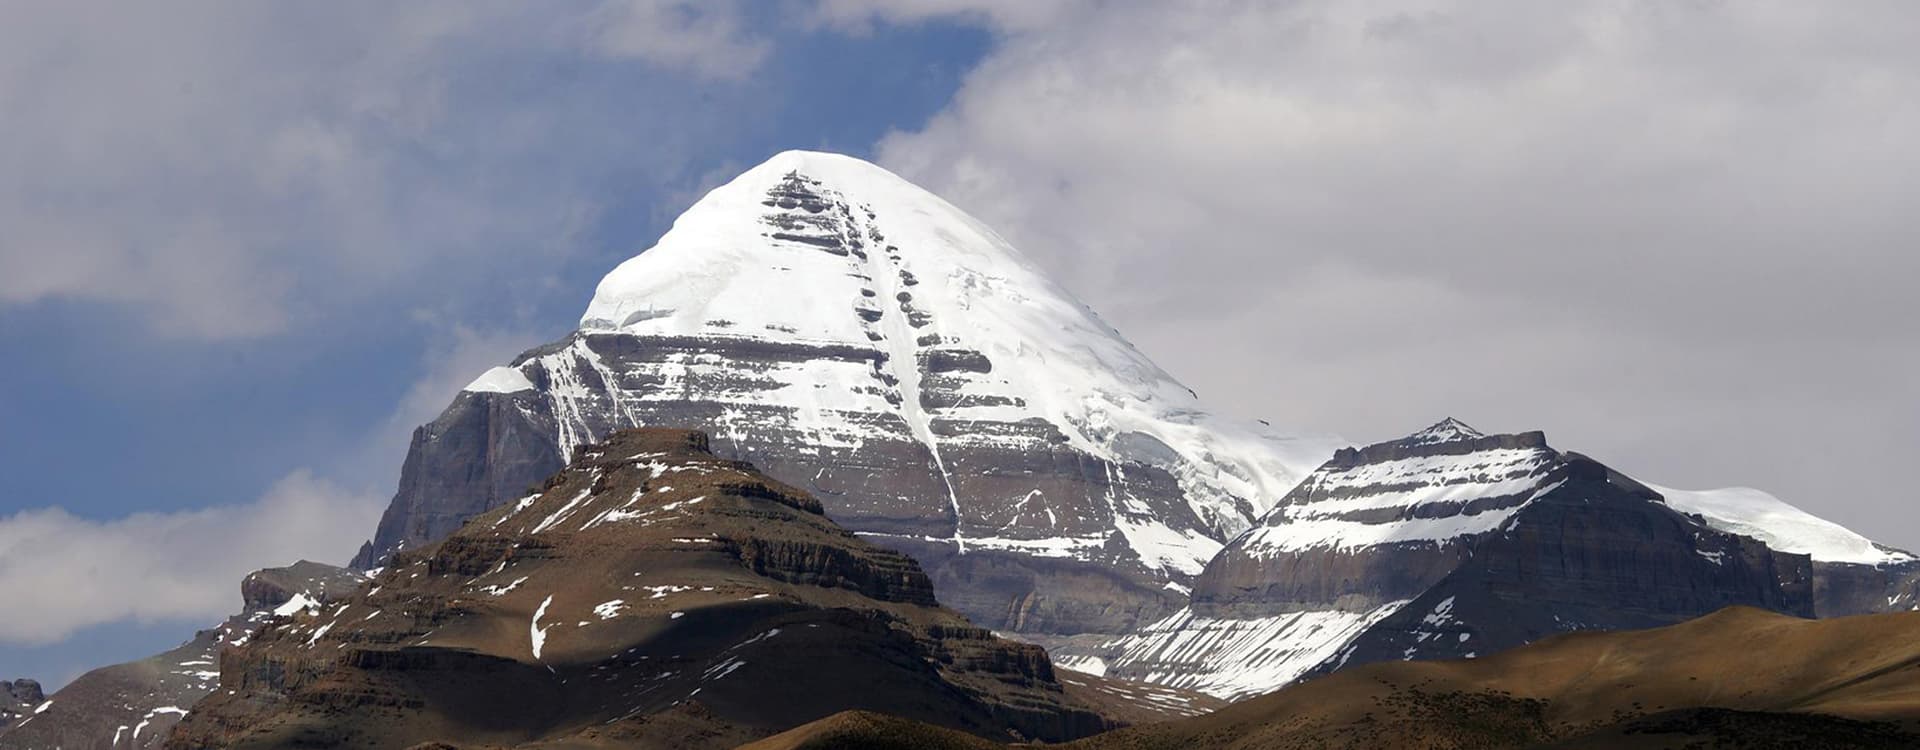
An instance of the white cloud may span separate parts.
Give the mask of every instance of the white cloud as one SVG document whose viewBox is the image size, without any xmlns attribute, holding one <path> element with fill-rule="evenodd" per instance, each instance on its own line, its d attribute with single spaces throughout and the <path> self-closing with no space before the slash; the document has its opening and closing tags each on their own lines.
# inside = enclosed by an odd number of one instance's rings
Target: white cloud
<svg viewBox="0 0 1920 750">
<path fill-rule="evenodd" d="M 0 519 L 0 599 L 10 611 L 35 613 L 30 617 L 0 618 L 0 642 L 34 645 L 56 643 L 86 626 L 126 620 L 181 622 L 200 628 L 239 611 L 238 585 L 247 572 L 307 559 L 343 565 L 375 528 L 413 429 L 434 419 L 473 377 L 540 342 L 542 336 L 522 331 L 480 330 L 423 315 L 420 322 L 437 331 L 420 357 L 420 372 L 385 421 L 372 427 L 357 448 L 326 469 L 325 474 L 351 479 L 339 482 L 305 468 L 291 472 L 251 503 L 160 513 L 140 513 L 105 521 L 77 517 L 58 507 L 22 511 Z"/>
<path fill-rule="evenodd" d="M 680 68 L 712 78 L 739 79 L 761 66 L 771 49 L 770 41 L 742 29 L 738 3 L 719 0 L 617 0 L 605 4 L 583 23 L 595 49 L 605 56 L 638 58 L 657 65 Z"/>
<path fill-rule="evenodd" d="M 0 519 L 0 600 L 11 615 L 0 619 L 0 641 L 29 645 L 55 643 L 84 627 L 120 620 L 179 621 L 204 627 L 240 610 L 239 582 L 250 571 L 306 559 L 341 564 L 376 521 L 383 505 L 378 498 L 351 494 L 302 470 L 287 475 L 252 503 L 167 513 L 140 513 L 106 522 L 80 518 L 57 508 L 27 510 Z"/>
<path fill-rule="evenodd" d="M 760 64 L 769 46 L 743 31 L 732 4 L 612 2 L 537 7 L 501 2 L 338 3 L 316 8 L 221 0 L 111 7 L 90 2 L 0 5 L 0 309 L 56 302 L 132 314 L 160 334 L 191 339 L 255 338 L 296 330 L 419 290 L 459 299 L 501 289 L 500 278 L 538 278 L 579 252 L 581 223 L 610 199 L 608 184 L 632 185 L 639 174 L 670 183 L 698 150 L 688 145 L 729 131 L 729 89 L 686 76 L 737 78 Z M 649 64 L 606 71 L 605 55 L 636 58 Z"/>
<path fill-rule="evenodd" d="M 29 615 L 0 618 L 0 642 L 52 644 L 89 625 L 134 619 L 204 626 L 238 610 L 238 583 L 249 570 L 309 558 L 342 563 L 373 531 L 413 428 L 431 419 L 476 374 L 549 336 L 520 332 L 568 271 L 605 206 L 683 185 L 705 144 L 727 142 L 749 87 L 732 81 L 762 63 L 769 44 L 744 30 L 736 4 L 609 2 L 540 7 L 506 2 L 339 3 L 323 9 L 223 0 L 193 0 L 161 6 L 0 5 L 0 318 L 23 306 L 53 304 L 102 309 L 164 335 L 192 339 L 389 335 L 396 319 L 425 330 L 418 380 L 353 449 L 320 455 L 252 502 L 102 520 L 77 517 L 56 506 L 0 517 L 0 609 Z"/>
<path fill-rule="evenodd" d="M 1003 38 L 946 110 L 921 130 L 892 134 L 879 150 L 883 162 L 992 223 L 1214 404 L 1298 428 L 1380 440 L 1452 413 L 1492 429 L 1547 428 L 1558 445 L 1590 452 L 1670 485 L 1757 485 L 1898 544 L 1920 545 L 1920 531 L 1883 524 L 1905 515 L 1899 468 L 1920 445 L 1920 305 L 1910 279 L 1920 278 L 1920 230 L 1909 205 L 1920 183 L 1920 39 L 1920 10 L 1908 3 L 1654 3 L 1614 0 L 1560 3 L 1411 0 L 1071 4 L 1040 20 L 1009 17 L 1002 2 L 940 3 L 949 16 L 991 20 Z M 892 5 L 841 1 L 840 23 L 918 18 Z"/>
</svg>

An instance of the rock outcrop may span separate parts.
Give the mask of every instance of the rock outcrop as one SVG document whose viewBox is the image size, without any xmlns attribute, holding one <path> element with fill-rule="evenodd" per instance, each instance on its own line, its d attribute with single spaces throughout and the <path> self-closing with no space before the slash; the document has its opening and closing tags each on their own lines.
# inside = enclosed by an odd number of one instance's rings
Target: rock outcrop
<svg viewBox="0 0 1920 750">
<path fill-rule="evenodd" d="M 724 747 L 852 708 L 900 715 L 995 739 L 1067 740 L 1099 731 L 1113 722 L 1067 693 L 1042 648 L 1001 639 L 936 604 L 932 581 L 910 557 L 863 541 L 822 515 L 819 501 L 740 462 L 713 456 L 700 432 L 653 429 L 616 432 L 603 443 L 580 445 L 568 467 L 519 500 L 477 517 L 440 543 L 399 553 L 366 589 L 340 602 L 268 624 L 246 647 L 227 650 L 220 664 L 222 691 L 199 704 L 176 730 L 168 747 L 407 747 L 415 744 L 646 743 Z"/>
<path fill-rule="evenodd" d="M 241 590 L 244 608 L 248 611 L 276 610 L 297 599 L 315 604 L 337 600 L 353 592 L 366 583 L 367 577 L 350 569 L 305 560 L 301 560 L 290 566 L 264 569 L 250 574 L 241 581 Z"/>
<path fill-rule="evenodd" d="M 42 706 L 46 699 L 40 683 L 35 680 L 22 678 L 10 681 L 0 681 L 0 733 L 10 728 Z"/>
</svg>

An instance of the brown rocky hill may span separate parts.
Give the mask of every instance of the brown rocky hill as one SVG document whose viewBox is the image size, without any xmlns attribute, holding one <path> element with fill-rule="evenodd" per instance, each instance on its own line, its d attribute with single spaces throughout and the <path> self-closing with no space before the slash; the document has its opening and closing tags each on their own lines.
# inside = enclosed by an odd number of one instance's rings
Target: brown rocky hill
<svg viewBox="0 0 1920 750">
<path fill-rule="evenodd" d="M 1371 748 L 1920 748 L 1920 613 L 1897 613 L 1809 621 L 1748 607 L 1732 607 L 1685 623 L 1650 630 L 1564 634 L 1477 660 L 1373 663 L 1303 683 L 1191 719 L 1121 729 L 1062 746 L 1079 750 L 1186 750 L 1198 748 L 1348 749 Z M 933 740 L 957 748 L 985 747 L 891 718 L 842 714 L 766 739 L 755 750 L 841 747 L 908 748 Z"/>
<path fill-rule="evenodd" d="M 197 705 L 169 739 L 168 747 L 408 747 L 422 742 L 563 747 L 727 747 L 852 708 L 880 712 L 1002 740 L 1069 741 L 1115 724 L 1061 686 L 1043 649 L 1000 639 L 937 604 L 928 578 L 909 557 L 865 543 L 826 518 L 816 500 L 739 462 L 714 457 L 697 431 L 630 430 L 576 450 L 573 463 L 523 499 L 477 517 L 439 545 L 402 553 L 364 591 L 319 611 L 270 624 L 244 647 L 227 651 L 220 662 L 222 691 Z"/>
</svg>

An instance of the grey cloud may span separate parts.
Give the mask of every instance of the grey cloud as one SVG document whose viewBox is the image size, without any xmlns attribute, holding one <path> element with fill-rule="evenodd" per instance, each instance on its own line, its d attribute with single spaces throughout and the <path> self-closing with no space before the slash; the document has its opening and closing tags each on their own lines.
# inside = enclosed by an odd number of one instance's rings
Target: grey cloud
<svg viewBox="0 0 1920 750">
<path fill-rule="evenodd" d="M 604 5 L 580 24 L 597 52 L 614 57 L 634 57 L 666 66 L 683 68 L 705 76 L 736 79 L 755 71 L 770 53 L 771 43 L 742 29 L 737 2 L 674 0 L 620 0 Z"/>
<path fill-rule="evenodd" d="M 641 106 L 671 102 L 683 75 L 738 77 L 765 57 L 766 44 L 741 31 L 730 3 L 620 2 L 568 5 L 562 13 L 500 2 L 340 3 L 306 6 L 200 0 L 165 5 L 11 4 L 0 10 L 0 309 L 51 301 L 110 306 L 147 320 L 163 335 L 208 339 L 260 337 L 424 285 L 462 291 L 489 277 L 534 276 L 575 252 L 575 235 L 605 200 L 602 165 L 671 176 L 684 164 L 687 140 L 725 128 L 713 115 Z M 656 68 L 657 76 L 621 79 L 617 98 L 575 80 L 556 85 L 529 81 L 556 61 L 590 58 L 615 63 L 631 59 Z"/>
<path fill-rule="evenodd" d="M 815 23 L 851 31 L 866 32 L 877 22 L 903 24 L 958 18 L 985 24 L 1001 30 L 1013 31 L 1045 28 L 1098 8 L 1099 0 L 916 0 L 909 2 L 894 0 L 819 0 L 813 7 L 810 20 Z"/>
<path fill-rule="evenodd" d="M 36 615 L 0 622 L 0 643 L 35 645 L 58 642 L 87 626 L 124 620 L 178 622 L 204 626 L 238 610 L 238 581 L 251 570 L 309 559 L 343 565 L 376 525 L 413 428 L 434 418 L 474 376 L 539 342 L 540 336 L 526 332 L 477 329 L 437 320 L 422 320 L 435 334 L 421 357 L 420 372 L 383 423 L 373 426 L 361 441 L 335 463 L 291 472 L 251 502 L 160 513 L 143 512 L 105 521 L 77 517 L 57 507 L 28 510 L 0 518 L 0 601 Z"/>
<path fill-rule="evenodd" d="M 1002 46 L 976 69 L 950 107 L 921 130 L 892 134 L 881 147 L 882 161 L 992 223 L 1214 404 L 1306 431 L 1335 431 L 1363 441 L 1396 436 L 1449 413 L 1493 429 L 1547 428 L 1554 440 L 1670 486 L 1754 485 L 1888 542 L 1919 547 L 1902 458 L 1920 450 L 1919 226 L 1909 205 L 1920 181 L 1920 11 L 1905 3 L 1404 2 L 1108 3 L 1029 26 L 1003 26 Z M 990 15 L 1000 4 L 984 1 L 954 17 Z"/>
</svg>

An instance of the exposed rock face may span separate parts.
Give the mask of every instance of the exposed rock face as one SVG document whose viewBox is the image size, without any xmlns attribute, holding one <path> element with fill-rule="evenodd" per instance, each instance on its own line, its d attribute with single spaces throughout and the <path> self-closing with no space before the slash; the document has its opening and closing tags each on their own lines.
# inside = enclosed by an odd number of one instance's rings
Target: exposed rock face
<svg viewBox="0 0 1920 750">
<path fill-rule="evenodd" d="M 998 739 L 1065 740 L 1099 731 L 1111 722 L 1067 694 L 1041 648 L 1000 639 L 935 603 L 932 581 L 910 557 L 863 541 L 822 516 L 820 502 L 739 462 L 715 457 L 699 432 L 656 429 L 617 432 L 604 443 L 579 446 L 575 460 L 533 494 L 474 519 L 441 543 L 400 553 L 366 590 L 334 605 L 271 622 L 246 647 L 228 650 L 221 662 L 221 692 L 200 703 L 174 733 L 169 747 L 405 747 L 424 742 L 467 744 L 573 743 L 658 744 L 669 730 L 674 744 L 724 746 L 850 709 L 882 711 Z"/>
<path fill-rule="evenodd" d="M 291 567 L 265 569 L 249 575 L 242 587 L 247 609 L 216 627 L 197 632 L 192 639 L 171 650 L 137 661 L 104 667 L 87 672 L 49 697 L 39 711 L 0 735 L 0 750 L 63 748 L 69 750 L 107 750 L 111 748 L 159 748 L 169 729 L 201 699 L 219 687 L 217 660 L 222 649 L 245 644 L 255 630 L 278 611 L 283 615 L 320 606 L 355 589 L 365 578 L 341 567 L 303 561 Z"/>
<path fill-rule="evenodd" d="M 342 598 L 366 583 L 367 577 L 349 569 L 305 560 L 301 560 L 290 566 L 264 569 L 250 574 L 240 584 L 245 609 L 249 611 L 272 610 L 280 608 L 299 597 L 317 604 Z"/>
<path fill-rule="evenodd" d="M 817 495 L 838 523 L 919 558 L 947 602 L 986 627 L 1033 633 L 1123 632 L 1181 607 L 1186 586 L 1218 549 L 1336 447 L 1329 441 L 1279 438 L 1209 416 L 1194 397 L 987 229 L 947 203 L 870 164 L 837 155 L 788 152 L 715 190 L 682 216 L 661 242 L 606 276 L 575 333 L 480 376 L 437 420 L 416 432 L 396 498 L 356 564 L 371 568 L 396 550 L 430 545 L 481 512 L 514 500 L 560 465 L 573 447 L 630 426 L 693 427 L 712 433 L 715 450 Z"/>
<path fill-rule="evenodd" d="M 1912 560 L 1874 564 L 1823 561 L 1816 558 L 1814 562 L 1814 586 L 1817 614 L 1823 618 L 1885 612 L 1920 610 L 1920 561 Z"/>
<path fill-rule="evenodd" d="M 12 681 L 0 681 L 0 733 L 5 731 L 23 718 L 30 715 L 46 701 L 39 681 L 23 678 Z"/>
<path fill-rule="evenodd" d="M 1813 559 L 1815 610 L 1822 617 L 1920 609 L 1920 557 L 1877 543 L 1839 525 L 1814 516 L 1756 489 L 1738 488 L 1704 491 L 1688 491 L 1654 486 L 1670 506 L 1687 513 L 1698 515 L 1715 528 L 1756 538 L 1778 551 L 1806 554 Z"/>
<path fill-rule="evenodd" d="M 1642 628 L 1670 624 L 1736 604 L 1805 616 L 1815 612 L 1814 572 L 1808 556 L 1777 551 L 1755 539 L 1716 529 L 1699 516 L 1677 512 L 1651 489 L 1582 455 L 1554 451 L 1539 432 L 1486 436 L 1451 419 L 1408 438 L 1341 452 L 1280 501 L 1262 522 L 1233 541 L 1197 578 L 1191 606 L 1132 635 L 1089 650 L 1110 675 L 1187 687 L 1230 698 L 1266 692 L 1303 676 L 1373 661 L 1473 657 L 1572 630 Z"/>
</svg>

